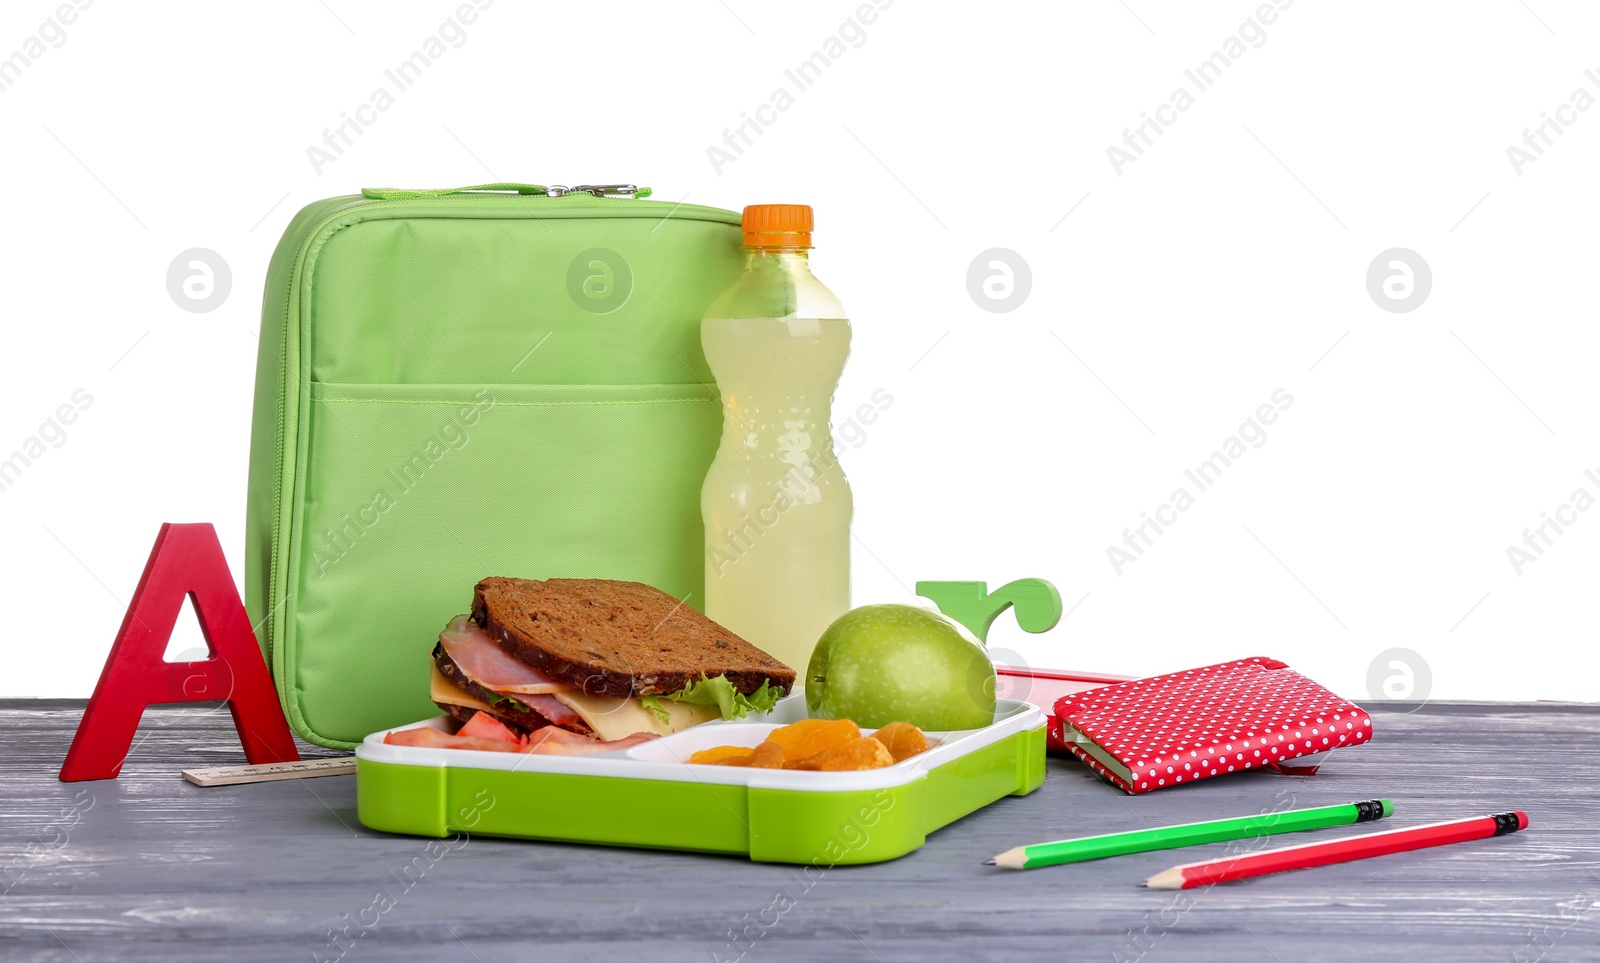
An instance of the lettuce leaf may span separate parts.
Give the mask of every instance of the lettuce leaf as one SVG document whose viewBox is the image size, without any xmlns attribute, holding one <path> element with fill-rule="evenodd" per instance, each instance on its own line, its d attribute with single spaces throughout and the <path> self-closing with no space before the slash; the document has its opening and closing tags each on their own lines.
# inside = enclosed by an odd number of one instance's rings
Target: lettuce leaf
<svg viewBox="0 0 1600 963">
<path fill-rule="evenodd" d="M 652 695 L 640 697 L 641 704 L 656 715 L 664 723 L 671 721 L 669 713 L 659 700 L 666 699 L 686 704 L 717 708 L 724 720 L 738 719 L 752 713 L 765 713 L 771 711 L 783 693 L 780 689 L 771 685 L 769 680 L 764 680 L 760 688 L 748 695 L 738 692 L 724 674 L 709 678 L 702 674 L 701 680 L 690 683 L 677 692 L 660 696 Z"/>
<path fill-rule="evenodd" d="M 518 700 L 511 697 L 502 695 L 486 689 L 484 693 L 486 695 L 489 703 L 493 707 L 500 708 L 503 704 L 511 710 L 524 713 L 531 711 L 529 707 Z"/>
<path fill-rule="evenodd" d="M 659 721 L 664 724 L 670 723 L 670 714 L 667 709 L 660 704 L 658 696 L 654 695 L 639 696 L 639 701 L 643 708 L 655 714 Z"/>
</svg>

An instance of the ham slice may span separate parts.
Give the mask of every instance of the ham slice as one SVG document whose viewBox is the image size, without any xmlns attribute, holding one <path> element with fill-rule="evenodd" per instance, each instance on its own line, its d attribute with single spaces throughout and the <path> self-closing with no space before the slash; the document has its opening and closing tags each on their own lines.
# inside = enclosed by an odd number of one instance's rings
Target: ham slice
<svg viewBox="0 0 1600 963">
<path fill-rule="evenodd" d="M 581 716 L 571 708 L 550 695 L 537 695 L 511 694 L 519 701 L 556 726 L 569 727 L 577 726 L 588 729 Z"/>
<path fill-rule="evenodd" d="M 440 635 L 440 641 L 446 654 L 468 678 L 491 691 L 511 695 L 549 694 L 571 688 L 507 654 L 481 627 L 469 620 L 467 615 L 455 617 Z"/>
<path fill-rule="evenodd" d="M 495 694 L 507 696 L 526 706 L 551 724 L 585 730 L 589 729 L 580 714 L 554 697 L 553 693 L 572 691 L 572 687 L 559 682 L 505 653 L 482 628 L 463 615 L 454 618 L 440 635 L 440 642 L 444 652 L 466 678 Z"/>
</svg>

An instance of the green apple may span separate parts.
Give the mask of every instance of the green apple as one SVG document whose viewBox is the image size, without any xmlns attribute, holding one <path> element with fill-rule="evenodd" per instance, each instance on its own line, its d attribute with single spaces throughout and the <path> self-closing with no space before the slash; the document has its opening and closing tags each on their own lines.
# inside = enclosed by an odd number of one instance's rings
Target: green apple
<svg viewBox="0 0 1600 963">
<path fill-rule="evenodd" d="M 809 714 L 814 718 L 851 719 L 864 728 L 876 728 L 895 721 L 906 721 L 925 730 L 944 731 L 980 728 L 992 724 L 995 708 L 995 670 L 983 646 L 962 626 L 939 613 L 902 603 L 861 606 L 840 617 L 827 628 L 816 645 L 805 676 L 805 695 Z"/>
</svg>

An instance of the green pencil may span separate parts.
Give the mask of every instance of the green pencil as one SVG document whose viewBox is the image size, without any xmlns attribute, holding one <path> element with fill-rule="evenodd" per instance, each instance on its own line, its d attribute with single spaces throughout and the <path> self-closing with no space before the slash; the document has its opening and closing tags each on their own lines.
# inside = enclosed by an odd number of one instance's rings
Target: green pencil
<svg viewBox="0 0 1600 963">
<path fill-rule="evenodd" d="M 1250 837 L 1316 829 L 1379 819 L 1393 814 L 1393 805 L 1387 798 L 1356 803 L 1277 812 L 1050 842 L 1010 849 L 985 863 L 1012 869 L 1024 869 Z"/>
</svg>

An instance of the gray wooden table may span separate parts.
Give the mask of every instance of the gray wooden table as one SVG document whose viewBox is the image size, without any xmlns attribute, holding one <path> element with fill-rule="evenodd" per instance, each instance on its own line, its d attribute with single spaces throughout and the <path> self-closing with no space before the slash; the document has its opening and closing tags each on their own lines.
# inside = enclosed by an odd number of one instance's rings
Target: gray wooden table
<svg viewBox="0 0 1600 963">
<path fill-rule="evenodd" d="M 24 960 L 512 960 L 949 960 L 1004 959 L 1193 961 L 1600 960 L 1600 705 L 1429 705 L 1378 710 L 1375 742 L 1340 754 L 1315 778 L 1250 773 L 1130 799 L 1103 785 L 1073 761 L 1051 758 L 1044 787 L 1028 797 L 1008 798 L 933 835 L 922 850 L 890 864 L 833 869 L 809 884 L 790 867 L 695 855 L 474 838 L 423 863 L 427 872 L 406 888 L 403 870 L 423 853 L 428 841 L 369 832 L 357 823 L 353 776 L 201 789 L 179 779 L 178 769 L 241 760 L 226 711 L 173 707 L 147 712 L 140 743 L 116 781 L 63 784 L 55 776 L 81 711 L 81 701 L 0 701 L 0 960 Z M 1171 865 L 1226 852 L 1226 844 L 1024 872 L 997 871 L 981 861 L 1018 843 L 1254 812 L 1280 804 L 1317 805 L 1380 796 L 1396 800 L 1393 827 L 1521 807 L 1531 815 L 1532 829 L 1507 837 L 1178 893 L 1142 890 L 1137 882 Z M 393 907 L 372 911 L 379 890 L 396 897 Z M 1365 827 L 1319 832 L 1321 839 Z"/>
</svg>

